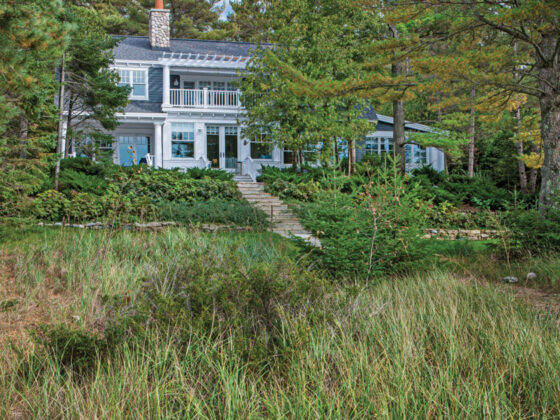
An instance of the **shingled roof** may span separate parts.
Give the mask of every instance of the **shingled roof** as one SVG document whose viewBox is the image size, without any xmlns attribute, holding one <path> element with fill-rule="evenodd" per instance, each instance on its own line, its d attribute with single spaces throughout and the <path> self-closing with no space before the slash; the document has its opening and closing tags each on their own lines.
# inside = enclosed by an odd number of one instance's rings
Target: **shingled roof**
<svg viewBox="0 0 560 420">
<path fill-rule="evenodd" d="M 156 61 L 166 53 L 184 53 L 234 56 L 247 57 L 251 57 L 251 50 L 257 46 L 253 43 L 224 41 L 177 39 L 170 39 L 170 48 L 162 49 L 155 49 L 151 48 L 148 36 L 114 36 L 121 41 L 114 49 L 114 58 L 117 60 L 129 60 Z"/>
</svg>

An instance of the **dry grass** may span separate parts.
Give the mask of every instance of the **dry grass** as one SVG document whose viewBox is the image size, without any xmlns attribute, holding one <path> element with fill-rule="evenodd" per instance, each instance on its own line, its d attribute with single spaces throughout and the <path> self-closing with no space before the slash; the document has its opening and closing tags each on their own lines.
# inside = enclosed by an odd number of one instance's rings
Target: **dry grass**
<svg viewBox="0 0 560 420">
<path fill-rule="evenodd" d="M 95 370 L 83 375 L 61 368 L 52 357 L 42 357 L 38 349 L 25 352 L 2 352 L 0 366 L 0 418 L 131 418 L 468 418 L 560 418 L 560 328 L 555 315 L 520 302 L 513 293 L 503 293 L 502 286 L 472 282 L 437 270 L 428 274 L 380 281 L 367 287 L 339 287 L 314 308 L 284 311 L 279 339 L 290 346 L 257 366 L 244 360 L 232 335 L 211 336 L 204 331 L 181 327 L 180 332 L 189 331 L 187 347 L 176 347 L 176 331 L 151 330 L 139 347 L 123 343 L 114 354 L 99 361 Z M 14 282 L 12 296 L 22 296 L 24 304 L 7 311 L 14 320 L 34 305 L 44 306 L 45 322 L 75 322 L 67 317 L 79 314 L 83 329 L 91 330 L 108 315 L 102 297 L 111 293 L 134 298 L 148 270 L 153 275 L 166 275 L 163 259 L 184 258 L 204 246 L 212 246 L 224 265 L 233 251 L 245 261 L 290 258 L 290 247 L 282 241 L 270 246 L 267 235 L 203 235 L 176 229 L 158 233 L 119 233 L 109 237 L 107 233 L 50 231 L 32 235 L 24 241 L 15 240 L 5 247 L 3 262 L 13 269 L 7 283 Z M 51 300 L 48 290 L 61 300 Z"/>
</svg>

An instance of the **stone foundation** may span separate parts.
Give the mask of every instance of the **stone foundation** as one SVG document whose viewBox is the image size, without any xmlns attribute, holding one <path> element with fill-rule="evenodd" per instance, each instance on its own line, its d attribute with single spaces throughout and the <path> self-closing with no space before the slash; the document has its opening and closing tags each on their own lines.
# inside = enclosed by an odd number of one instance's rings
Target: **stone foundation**
<svg viewBox="0 0 560 420">
<path fill-rule="evenodd" d="M 460 239 L 477 240 L 485 240 L 504 237 L 503 236 L 505 232 L 496 230 L 476 230 L 454 229 L 426 229 L 423 239 L 431 239 L 431 238 L 443 240 L 456 240 Z"/>
</svg>

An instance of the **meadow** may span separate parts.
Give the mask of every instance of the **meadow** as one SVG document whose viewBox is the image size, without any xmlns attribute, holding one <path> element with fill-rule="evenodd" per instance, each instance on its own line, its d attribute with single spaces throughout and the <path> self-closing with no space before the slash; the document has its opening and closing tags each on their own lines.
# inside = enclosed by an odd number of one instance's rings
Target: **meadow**
<svg viewBox="0 0 560 420">
<path fill-rule="evenodd" d="M 0 347 L 0 417 L 11 419 L 40 418 L 353 418 L 558 418 L 560 414 L 560 328 L 553 293 L 548 308 L 518 296 L 519 287 L 488 280 L 504 273 L 479 271 L 490 256 L 476 246 L 435 244 L 440 260 L 415 273 L 374 276 L 369 282 L 327 279 L 290 241 L 265 233 L 203 233 L 193 229 L 171 228 L 158 232 L 99 231 L 6 226 L 1 228 Z M 558 271 L 558 259 L 551 256 L 541 277 L 554 277 Z M 478 277 L 464 269 L 475 264 Z M 549 280 L 539 288 L 555 289 Z"/>
</svg>

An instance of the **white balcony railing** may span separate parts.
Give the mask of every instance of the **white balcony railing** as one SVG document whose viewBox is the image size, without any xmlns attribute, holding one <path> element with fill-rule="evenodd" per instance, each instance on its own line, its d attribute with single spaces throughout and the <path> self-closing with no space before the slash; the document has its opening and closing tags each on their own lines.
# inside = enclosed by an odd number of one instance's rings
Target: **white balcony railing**
<svg viewBox="0 0 560 420">
<path fill-rule="evenodd" d="M 173 107 L 198 108 L 237 108 L 241 107 L 240 95 L 241 91 L 222 91 L 203 89 L 170 89 L 170 105 Z"/>
</svg>

